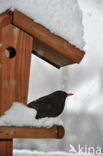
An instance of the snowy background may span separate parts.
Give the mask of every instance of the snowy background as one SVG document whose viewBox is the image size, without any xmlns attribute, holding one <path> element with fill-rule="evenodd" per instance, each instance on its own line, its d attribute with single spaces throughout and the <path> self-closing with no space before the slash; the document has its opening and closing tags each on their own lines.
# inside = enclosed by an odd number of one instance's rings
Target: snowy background
<svg viewBox="0 0 103 156">
<path fill-rule="evenodd" d="M 29 96 L 28 101 L 31 101 L 35 99 L 59 89 L 64 90 L 68 92 L 73 92 L 75 95 L 67 99 L 66 104 L 65 111 L 61 117 L 63 120 L 66 133 L 64 139 L 60 140 L 29 140 L 31 139 L 25 140 L 14 140 L 14 149 L 21 149 L 38 150 L 43 152 L 39 153 L 33 153 L 29 151 L 23 151 L 23 154 L 20 154 L 19 151 L 14 151 L 14 156 L 30 155 L 37 155 L 39 156 L 46 155 L 44 152 L 55 151 L 65 151 L 61 153 L 57 153 L 57 155 L 62 156 L 69 155 L 64 152 L 69 152 L 69 145 L 72 144 L 76 149 L 78 144 L 92 146 L 96 148 L 98 146 L 103 147 L 103 123 L 102 125 L 103 119 L 103 82 L 103 52 L 102 54 L 103 46 L 103 0 L 78 0 L 78 1 L 83 12 L 83 20 L 85 35 L 84 37 L 86 42 L 85 51 L 86 49 L 86 54 L 83 60 L 80 65 L 75 64 L 75 65 L 64 67 L 59 70 L 45 62 L 35 56 L 32 56 L 31 72 L 30 81 L 29 92 Z M 49 153 L 48 155 L 56 155 L 56 153 Z"/>
</svg>

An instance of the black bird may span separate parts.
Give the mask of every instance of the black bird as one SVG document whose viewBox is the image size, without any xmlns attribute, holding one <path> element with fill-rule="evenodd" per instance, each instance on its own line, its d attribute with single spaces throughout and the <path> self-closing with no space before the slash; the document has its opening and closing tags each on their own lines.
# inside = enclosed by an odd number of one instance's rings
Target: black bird
<svg viewBox="0 0 103 156">
<path fill-rule="evenodd" d="M 74 95 L 71 93 L 67 93 L 63 91 L 58 91 L 54 92 L 46 96 L 40 98 L 35 101 L 32 102 L 27 105 L 29 107 L 37 110 L 36 120 L 37 119 L 45 117 L 56 117 L 62 113 L 64 108 L 66 97 L 69 96 Z"/>
</svg>

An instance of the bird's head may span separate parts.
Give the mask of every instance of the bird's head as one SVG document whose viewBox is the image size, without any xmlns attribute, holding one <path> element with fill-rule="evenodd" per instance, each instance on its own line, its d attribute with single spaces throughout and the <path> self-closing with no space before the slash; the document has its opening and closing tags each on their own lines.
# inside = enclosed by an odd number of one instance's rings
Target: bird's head
<svg viewBox="0 0 103 156">
<path fill-rule="evenodd" d="M 55 99 L 57 99 L 56 103 L 59 103 L 59 108 L 60 106 L 61 110 L 63 110 L 65 105 L 65 101 L 68 96 L 72 96 L 74 94 L 72 93 L 67 93 L 64 91 L 58 91 L 54 93 L 55 97 L 58 97 Z"/>
</svg>

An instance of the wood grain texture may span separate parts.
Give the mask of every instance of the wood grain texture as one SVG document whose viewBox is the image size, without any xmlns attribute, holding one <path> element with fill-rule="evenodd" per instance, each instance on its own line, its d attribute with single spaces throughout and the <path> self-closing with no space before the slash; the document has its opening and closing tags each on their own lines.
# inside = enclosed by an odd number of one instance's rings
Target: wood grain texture
<svg viewBox="0 0 103 156">
<path fill-rule="evenodd" d="M 19 29 L 12 25 L 8 25 L 2 29 L 2 41 L 3 45 L 0 49 L 0 67 L 1 65 L 0 72 L 0 112 L 1 116 L 7 109 L 9 109 L 12 103 L 12 102 L 16 101 L 21 102 L 25 104 L 27 103 L 28 88 L 29 80 L 30 65 L 32 48 L 32 41 L 33 41 L 32 37 L 25 33 Z M 5 56 L 5 49 L 8 47 L 13 47 L 16 51 L 16 55 L 15 57 L 10 59 Z"/>
<path fill-rule="evenodd" d="M 0 15 L 0 30 L 3 26 L 4 27 L 12 23 L 12 16 L 10 11 L 6 11 L 6 12 Z"/>
<path fill-rule="evenodd" d="M 33 49 L 32 53 L 44 60 L 49 63 L 53 65 L 58 68 L 71 64 L 75 63 L 70 59 L 69 59 L 63 55 L 59 53 L 55 50 L 46 44 L 35 38 L 34 41 L 33 45 Z"/>
<path fill-rule="evenodd" d="M 27 103 L 28 85 L 29 78 L 30 64 L 32 48 L 32 41 L 33 41 L 32 37 L 20 30 L 14 26 L 10 24 L 11 25 L 7 25 L 12 22 L 6 17 L 9 15 L 3 15 L 5 20 L 4 24 L 1 25 L 3 26 L 0 32 L 0 40 L 2 44 L 2 45 L 0 48 L 0 115 L 1 115 L 8 109 L 9 109 L 12 104 L 12 102 L 16 101 L 21 102 L 26 104 Z M 11 138 L 10 137 L 8 141 L 6 136 L 1 140 L 2 138 L 0 133 L 0 156 L 12 156 L 12 146 L 13 142 Z M 14 58 L 10 59 L 6 57 L 5 52 L 5 51 L 7 47 L 13 47 L 16 51 L 16 55 Z"/>
<path fill-rule="evenodd" d="M 42 138 L 55 138 L 59 139 L 63 138 L 64 134 L 64 128 L 61 126 L 54 126 L 50 128 L 46 128 L 40 127 L 42 128 L 30 127 L 10 127 L 2 126 L 4 127 L 0 127 L 0 138 L 2 139 L 19 138 L 39 138 L 37 139 Z"/>
<path fill-rule="evenodd" d="M 6 11 L 6 12 L 0 15 L 0 44 L 2 41 L 1 42 L 2 37 L 2 33 L 1 32 L 3 27 L 4 27 L 12 23 L 12 16 L 9 11 Z"/>
<path fill-rule="evenodd" d="M 42 42 L 46 44 L 50 47 L 57 51 L 59 53 L 66 57 L 70 60 L 75 63 L 80 63 L 80 62 L 82 59 L 85 53 L 79 49 L 72 45 L 68 42 L 62 38 L 59 37 L 53 34 L 47 29 L 41 25 L 36 23 L 32 20 L 23 14 L 16 10 L 15 9 L 13 16 L 13 24 L 17 26 L 18 27 L 31 35 L 35 38 L 36 38 Z"/>
<path fill-rule="evenodd" d="M 0 156 L 12 156 L 13 147 L 13 143 L 12 139 L 0 139 Z"/>
</svg>

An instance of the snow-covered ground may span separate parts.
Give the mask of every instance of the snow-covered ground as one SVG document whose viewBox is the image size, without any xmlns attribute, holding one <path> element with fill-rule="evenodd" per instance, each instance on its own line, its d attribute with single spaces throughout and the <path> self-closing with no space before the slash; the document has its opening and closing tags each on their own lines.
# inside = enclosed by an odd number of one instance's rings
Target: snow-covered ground
<svg viewBox="0 0 103 156">
<path fill-rule="evenodd" d="M 65 152 L 46 152 L 48 153 L 44 152 L 35 151 L 23 150 L 14 150 L 13 152 L 13 156 L 69 156 L 69 154 Z M 71 156 L 73 156 L 72 154 Z"/>
<path fill-rule="evenodd" d="M 97 156 L 93 154 L 88 154 L 90 155 L 86 154 L 82 154 L 74 153 L 76 154 L 63 152 L 62 151 L 52 152 L 42 152 L 36 151 L 22 150 L 14 150 L 13 152 L 13 156 Z"/>
</svg>

